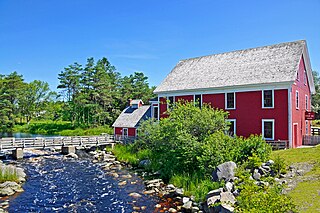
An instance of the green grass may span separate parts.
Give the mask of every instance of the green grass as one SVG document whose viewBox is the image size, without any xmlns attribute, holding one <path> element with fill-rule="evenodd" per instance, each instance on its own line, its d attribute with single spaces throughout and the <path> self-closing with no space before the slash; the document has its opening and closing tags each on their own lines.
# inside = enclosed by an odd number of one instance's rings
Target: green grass
<svg viewBox="0 0 320 213">
<path fill-rule="evenodd" d="M 117 144 L 112 151 L 113 153 L 117 158 L 117 160 L 131 164 L 133 166 L 137 166 L 141 160 L 148 159 L 149 154 L 150 156 L 150 151 L 148 150 L 143 150 L 136 152 L 133 149 L 133 145 L 123 145 Z"/>
<path fill-rule="evenodd" d="M 210 178 L 201 176 L 200 174 L 195 174 L 191 175 L 185 174 L 187 175 L 175 175 L 168 181 L 177 187 L 185 189 L 184 190 L 184 194 L 187 196 L 191 196 L 191 195 L 195 196 L 195 200 L 199 202 L 200 201 L 204 201 L 208 192 L 223 186 L 223 184 L 218 182 L 213 182 Z"/>
<path fill-rule="evenodd" d="M 6 182 L 7 181 L 11 181 L 18 182 L 18 178 L 17 173 L 15 168 L 6 167 L 2 167 L 1 169 L 0 167 L 0 183 Z"/>
<path fill-rule="evenodd" d="M 283 158 L 288 165 L 295 163 L 310 163 L 314 165 L 313 169 L 309 172 L 305 174 L 305 178 L 309 178 L 314 180 L 308 180 L 298 183 L 297 187 L 289 193 L 292 198 L 297 206 L 298 206 L 300 210 L 299 212 L 320 212 L 320 145 L 310 148 L 301 148 L 285 150 L 277 151 L 272 152 L 272 158 L 279 156 Z"/>
<path fill-rule="evenodd" d="M 14 132 L 19 132 L 35 134 L 50 135 L 72 136 L 78 136 L 95 135 L 99 135 L 102 133 L 113 134 L 113 130 L 111 127 L 107 126 L 103 126 L 91 128 L 74 128 L 71 122 L 63 121 L 33 121 L 33 122 L 28 125 L 28 124 L 19 125 L 15 125 Z"/>
</svg>

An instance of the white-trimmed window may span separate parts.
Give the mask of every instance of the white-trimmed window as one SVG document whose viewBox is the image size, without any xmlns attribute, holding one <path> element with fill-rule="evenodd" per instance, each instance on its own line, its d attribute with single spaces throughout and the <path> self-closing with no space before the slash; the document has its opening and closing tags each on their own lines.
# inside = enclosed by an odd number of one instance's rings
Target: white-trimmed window
<svg viewBox="0 0 320 213">
<path fill-rule="evenodd" d="M 226 119 L 227 122 L 229 122 L 229 127 L 228 134 L 231 136 L 235 136 L 236 134 L 236 119 Z"/>
<path fill-rule="evenodd" d="M 307 74 L 305 69 L 304 71 L 304 85 L 308 84 L 307 83 Z"/>
<path fill-rule="evenodd" d="M 308 120 L 305 121 L 306 129 L 306 133 L 304 134 L 308 135 L 309 131 L 309 124 Z"/>
<path fill-rule="evenodd" d="M 172 109 L 172 108 L 174 104 L 174 98 L 175 100 L 174 96 L 168 96 L 167 99 L 167 107 L 168 109 Z"/>
<path fill-rule="evenodd" d="M 274 108 L 274 90 L 263 90 L 262 93 L 262 107 L 265 108 Z"/>
<path fill-rule="evenodd" d="M 153 117 L 154 119 L 158 119 L 158 106 L 154 106 L 153 109 Z"/>
<path fill-rule="evenodd" d="M 296 90 L 296 109 L 299 109 L 299 92 L 300 91 Z"/>
<path fill-rule="evenodd" d="M 299 81 L 299 70 L 298 70 L 296 78 L 297 81 Z"/>
<path fill-rule="evenodd" d="M 274 140 L 274 123 L 275 123 L 274 119 L 262 119 L 262 137 L 266 140 Z"/>
<path fill-rule="evenodd" d="M 234 109 L 236 108 L 235 93 L 233 92 L 231 93 L 225 93 L 225 109 Z"/>
<path fill-rule="evenodd" d="M 196 105 L 197 106 L 201 108 L 202 106 L 202 95 L 200 94 L 195 94 L 194 97 L 194 102 Z"/>
<path fill-rule="evenodd" d="M 308 110 L 308 95 L 305 95 L 305 108 L 307 112 Z"/>
<path fill-rule="evenodd" d="M 123 138 L 124 137 L 128 137 L 128 128 L 123 128 L 122 133 Z"/>
</svg>

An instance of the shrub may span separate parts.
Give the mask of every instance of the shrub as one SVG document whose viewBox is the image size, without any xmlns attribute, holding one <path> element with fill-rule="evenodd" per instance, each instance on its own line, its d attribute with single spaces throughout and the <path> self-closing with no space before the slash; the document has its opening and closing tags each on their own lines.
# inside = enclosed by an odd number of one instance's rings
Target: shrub
<svg viewBox="0 0 320 213">
<path fill-rule="evenodd" d="M 274 163 L 271 167 L 272 170 L 275 171 L 277 176 L 280 176 L 278 175 L 282 174 L 286 173 L 287 167 L 286 163 L 285 163 L 284 159 L 279 156 L 276 156 L 274 159 Z"/>
<path fill-rule="evenodd" d="M 193 195 L 194 196 L 196 201 L 204 201 L 208 192 L 212 190 L 217 189 L 221 187 L 223 187 L 223 183 L 215 182 L 213 182 L 210 178 L 202 176 L 199 172 L 194 174 L 185 174 L 175 175 L 170 179 L 170 183 L 174 184 L 177 187 L 183 188 L 184 190 L 184 195 L 189 196 Z"/>
<path fill-rule="evenodd" d="M 282 188 L 281 186 L 276 184 L 269 187 L 257 186 L 252 180 L 248 180 L 241 184 L 241 189 L 240 194 L 237 198 L 236 212 L 246 212 L 250 213 L 261 212 L 272 213 L 277 212 L 281 213 L 286 212 L 295 212 L 295 206 L 291 198 L 285 195 L 281 194 Z"/>
<path fill-rule="evenodd" d="M 136 152 L 132 144 L 124 145 L 117 144 L 112 151 L 119 161 L 125 162 L 130 164 L 134 166 L 137 166 L 141 160 L 148 159 L 150 155 L 150 151 L 146 149 L 145 150 L 141 150 Z"/>
</svg>

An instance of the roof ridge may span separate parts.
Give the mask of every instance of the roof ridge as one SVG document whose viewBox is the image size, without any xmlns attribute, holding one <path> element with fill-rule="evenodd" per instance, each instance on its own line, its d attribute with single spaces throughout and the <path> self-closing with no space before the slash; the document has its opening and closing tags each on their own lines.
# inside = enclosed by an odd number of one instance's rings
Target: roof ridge
<svg viewBox="0 0 320 213">
<path fill-rule="evenodd" d="M 218 53 L 207 55 L 195 57 L 184 59 L 180 60 L 179 63 L 191 60 L 193 60 L 208 57 L 220 55 L 223 55 L 238 52 L 247 51 L 245 52 L 250 51 L 256 49 L 261 49 L 265 48 L 278 46 L 286 44 L 290 44 L 303 42 L 306 43 L 306 40 L 304 39 L 300 39 L 302 40 L 298 40 L 289 42 L 284 42 L 275 44 L 267 45 L 263 46 L 255 47 L 244 49 L 235 50 L 226 52 Z"/>
</svg>

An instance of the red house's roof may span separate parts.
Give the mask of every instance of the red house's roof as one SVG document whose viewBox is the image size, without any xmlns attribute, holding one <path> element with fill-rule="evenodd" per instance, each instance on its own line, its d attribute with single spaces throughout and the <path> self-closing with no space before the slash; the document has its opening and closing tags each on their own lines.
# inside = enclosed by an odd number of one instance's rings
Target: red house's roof
<svg viewBox="0 0 320 213">
<path fill-rule="evenodd" d="M 248 49 L 188 59 L 180 61 L 168 75 L 160 85 L 154 91 L 156 94 L 196 90 L 238 86 L 247 85 L 254 85 L 276 83 L 293 83 L 296 77 L 300 61 L 303 55 L 306 66 L 311 92 L 314 92 L 314 86 L 308 53 L 305 40 L 298 41 Z"/>
</svg>

